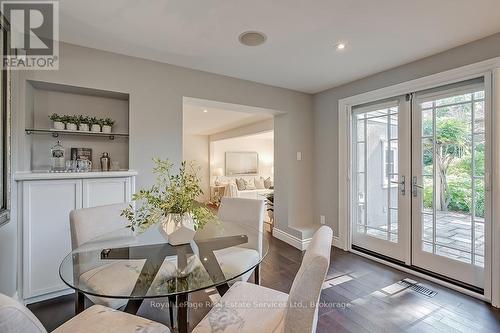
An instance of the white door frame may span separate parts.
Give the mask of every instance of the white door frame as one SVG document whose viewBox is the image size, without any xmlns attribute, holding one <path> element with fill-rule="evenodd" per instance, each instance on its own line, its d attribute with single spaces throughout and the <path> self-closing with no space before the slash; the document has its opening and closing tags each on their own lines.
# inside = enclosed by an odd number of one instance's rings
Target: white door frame
<svg viewBox="0 0 500 333">
<path fill-rule="evenodd" d="M 491 281 L 500 281 L 500 218 L 494 218 L 500 215 L 500 115 L 496 114 L 500 111 L 500 57 L 450 70 L 387 87 L 345 98 L 339 100 L 338 113 L 339 126 L 338 131 L 339 166 L 338 175 L 339 193 L 346 193 L 339 197 L 339 242 L 344 250 L 351 251 L 350 209 L 352 205 L 350 200 L 351 150 L 350 140 L 351 136 L 351 110 L 352 106 L 373 102 L 412 92 L 424 90 L 475 78 L 479 76 L 492 75 L 491 85 L 484 87 L 490 99 L 492 119 L 491 129 L 492 163 L 491 167 L 492 173 L 491 179 L 492 189 L 491 193 L 492 211 L 491 228 L 487 231 L 491 236 L 490 249 L 486 248 L 485 251 L 491 253 L 485 260 L 485 274 L 486 278 L 484 292 L 484 296 L 476 293 L 468 293 L 490 302 L 496 307 L 500 307 L 500 284 Z M 464 289 L 456 287 L 460 292 Z M 453 285 L 447 284 L 446 285 L 453 288 Z"/>
</svg>

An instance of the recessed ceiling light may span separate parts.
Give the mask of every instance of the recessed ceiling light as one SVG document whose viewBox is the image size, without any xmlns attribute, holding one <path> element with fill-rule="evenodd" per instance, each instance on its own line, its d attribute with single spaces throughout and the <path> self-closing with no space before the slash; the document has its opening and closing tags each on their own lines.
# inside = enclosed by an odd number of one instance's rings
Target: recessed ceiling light
<svg viewBox="0 0 500 333">
<path fill-rule="evenodd" d="M 344 50 L 346 47 L 346 43 L 344 42 L 340 42 L 335 45 L 337 50 Z"/>
<path fill-rule="evenodd" d="M 241 33 L 238 38 L 241 44 L 248 46 L 257 46 L 261 45 L 267 40 L 267 36 L 261 32 L 255 31 L 247 31 L 242 33 Z"/>
<path fill-rule="evenodd" d="M 203 112 L 206 113 L 209 111 L 205 109 L 204 108 Z"/>
</svg>

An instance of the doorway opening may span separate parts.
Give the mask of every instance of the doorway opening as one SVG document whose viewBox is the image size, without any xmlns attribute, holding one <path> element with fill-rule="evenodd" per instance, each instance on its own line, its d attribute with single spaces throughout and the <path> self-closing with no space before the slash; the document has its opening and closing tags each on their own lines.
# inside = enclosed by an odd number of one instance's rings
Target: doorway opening
<svg viewBox="0 0 500 333">
<path fill-rule="evenodd" d="M 265 202 L 264 226 L 267 231 L 272 232 L 274 223 L 274 116 L 276 112 L 268 109 L 225 103 L 194 98 L 184 98 L 183 107 L 183 160 L 194 161 L 200 168 L 200 174 L 204 194 L 197 199 L 217 211 L 223 197 L 235 197 L 261 200 Z"/>
</svg>

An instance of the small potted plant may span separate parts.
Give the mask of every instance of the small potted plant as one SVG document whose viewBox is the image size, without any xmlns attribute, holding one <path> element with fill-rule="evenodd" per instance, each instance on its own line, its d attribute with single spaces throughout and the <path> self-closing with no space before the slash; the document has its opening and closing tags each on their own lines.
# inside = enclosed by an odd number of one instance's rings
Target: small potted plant
<svg viewBox="0 0 500 333">
<path fill-rule="evenodd" d="M 215 219 L 214 213 L 194 200 L 203 193 L 201 186 L 201 179 L 198 175 L 199 168 L 195 168 L 192 163 L 188 165 L 184 160 L 177 174 L 172 173 L 173 163 L 167 160 L 154 159 L 155 166 L 152 170 L 156 177 L 156 183 L 150 188 L 141 190 L 133 195 L 133 199 L 139 208 L 135 209 L 131 205 L 120 214 L 130 221 L 129 227 L 134 231 L 142 231 L 157 223 L 162 223 L 161 227 L 167 235 L 168 241 L 171 245 L 188 244 L 193 238 L 196 230 L 203 228 L 206 223 Z"/>
<path fill-rule="evenodd" d="M 53 128 L 59 130 L 64 130 L 65 128 L 65 124 L 62 120 L 62 117 L 56 113 L 53 113 L 53 114 L 49 116 L 49 118 L 53 123 Z"/>
<path fill-rule="evenodd" d="M 91 131 L 94 132 L 101 132 L 101 126 L 98 119 L 95 117 L 91 117 L 89 121 L 89 122 L 91 126 Z"/>
<path fill-rule="evenodd" d="M 77 128 L 78 117 L 76 116 L 64 116 L 66 120 L 66 128 L 67 130 L 76 131 L 78 127 Z"/>
<path fill-rule="evenodd" d="M 112 127 L 114 124 L 114 120 L 113 120 L 110 118 L 104 118 L 106 119 L 102 120 L 102 132 L 105 133 L 111 133 L 112 131 Z"/>
<path fill-rule="evenodd" d="M 79 115 L 81 116 L 78 116 L 79 124 L 78 128 L 80 132 L 81 131 L 89 131 L 90 129 L 90 124 L 89 126 L 90 120 L 88 116 Z"/>
</svg>

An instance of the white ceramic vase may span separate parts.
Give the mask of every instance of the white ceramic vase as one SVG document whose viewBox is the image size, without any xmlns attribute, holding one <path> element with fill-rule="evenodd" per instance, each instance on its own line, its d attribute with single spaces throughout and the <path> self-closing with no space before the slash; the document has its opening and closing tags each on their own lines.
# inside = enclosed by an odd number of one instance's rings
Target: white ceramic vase
<svg viewBox="0 0 500 333">
<path fill-rule="evenodd" d="M 89 131 L 89 124 L 83 123 L 82 122 L 79 126 L 79 130 L 82 131 Z"/>
<path fill-rule="evenodd" d="M 65 124 L 62 122 L 58 121 L 54 121 L 53 124 L 53 128 L 59 130 L 64 130 L 65 128 Z"/>
<path fill-rule="evenodd" d="M 101 126 L 98 124 L 93 124 L 91 127 L 91 131 L 94 132 L 101 132 Z"/>
<path fill-rule="evenodd" d="M 194 224 L 194 220 L 190 214 L 186 214 L 181 216 L 180 214 L 169 214 L 165 219 L 162 224 L 163 229 L 167 235 L 167 239 L 169 244 L 174 245 L 178 245 L 190 243 L 193 239 L 195 234 Z"/>
<path fill-rule="evenodd" d="M 108 125 L 103 125 L 102 128 L 102 132 L 105 133 L 111 133 L 112 127 Z"/>
<path fill-rule="evenodd" d="M 75 131 L 77 130 L 77 125 L 73 123 L 67 123 L 66 125 L 66 129 L 68 130 Z"/>
</svg>

